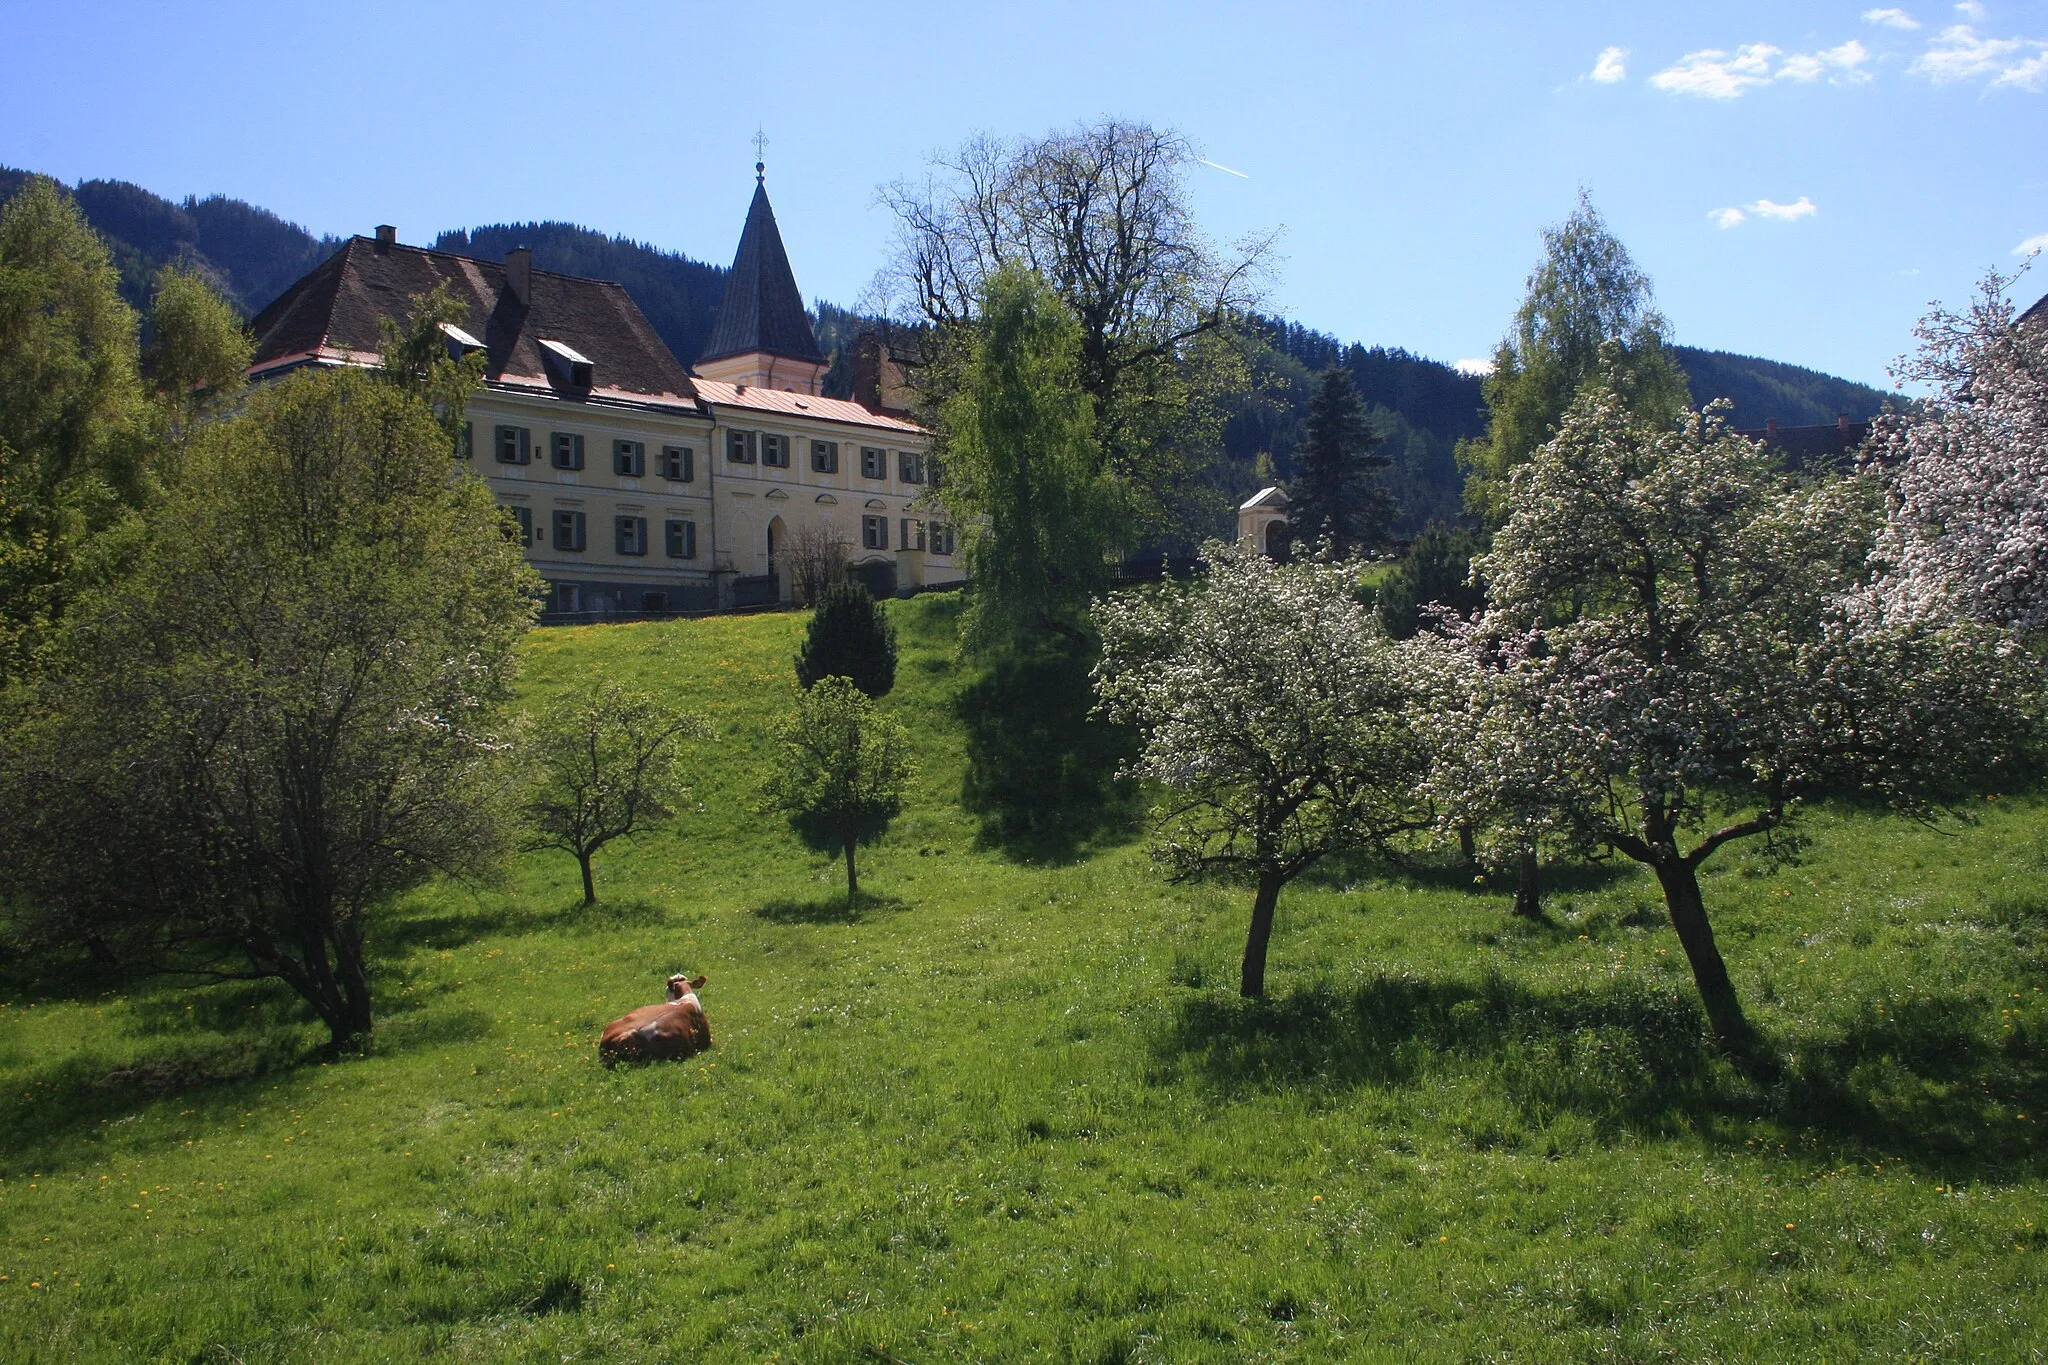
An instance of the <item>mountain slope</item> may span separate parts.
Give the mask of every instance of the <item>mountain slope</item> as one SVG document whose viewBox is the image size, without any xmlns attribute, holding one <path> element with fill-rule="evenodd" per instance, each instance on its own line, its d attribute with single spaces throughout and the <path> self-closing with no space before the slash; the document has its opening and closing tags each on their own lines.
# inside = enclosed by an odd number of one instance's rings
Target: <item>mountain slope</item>
<svg viewBox="0 0 2048 1365">
<path fill-rule="evenodd" d="M 69 188 L 91 226 L 106 239 L 120 275 L 121 294 L 134 308 L 147 309 L 153 276 L 165 263 L 183 263 L 199 270 L 246 315 L 251 316 L 339 246 L 339 238 L 317 236 L 268 212 L 228 196 L 189 197 L 179 204 L 123 180 L 87 180 Z M 0 166 L 0 202 L 10 197 L 29 179 L 30 172 Z"/>
</svg>

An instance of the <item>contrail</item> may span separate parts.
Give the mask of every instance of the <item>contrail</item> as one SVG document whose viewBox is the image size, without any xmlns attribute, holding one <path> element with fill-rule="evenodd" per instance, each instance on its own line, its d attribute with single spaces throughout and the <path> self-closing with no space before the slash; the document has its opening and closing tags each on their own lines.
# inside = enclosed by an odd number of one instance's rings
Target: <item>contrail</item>
<svg viewBox="0 0 2048 1365">
<path fill-rule="evenodd" d="M 1245 173 L 1204 158 L 1199 157 L 1195 159 L 1200 163 L 1240 178 L 1249 179 L 1250 177 Z"/>
</svg>

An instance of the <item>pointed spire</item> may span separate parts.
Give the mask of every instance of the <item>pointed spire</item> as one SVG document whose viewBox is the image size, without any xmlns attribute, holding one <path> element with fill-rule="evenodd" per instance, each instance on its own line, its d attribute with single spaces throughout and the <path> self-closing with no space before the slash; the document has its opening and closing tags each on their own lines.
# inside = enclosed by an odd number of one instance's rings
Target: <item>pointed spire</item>
<svg viewBox="0 0 2048 1365">
<path fill-rule="evenodd" d="M 807 316 L 762 179 L 764 167 L 757 161 L 757 185 L 720 306 L 699 361 L 708 361 L 730 356 L 755 353 L 817 363 L 824 359 Z"/>
</svg>

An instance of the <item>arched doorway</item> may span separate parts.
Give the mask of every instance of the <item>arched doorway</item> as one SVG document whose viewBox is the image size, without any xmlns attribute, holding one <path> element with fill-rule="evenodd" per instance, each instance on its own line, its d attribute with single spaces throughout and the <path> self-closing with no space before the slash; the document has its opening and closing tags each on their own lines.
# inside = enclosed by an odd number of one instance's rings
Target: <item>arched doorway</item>
<svg viewBox="0 0 2048 1365">
<path fill-rule="evenodd" d="M 765 543 L 768 576 L 779 598 L 781 594 L 781 586 L 785 576 L 781 571 L 780 556 L 786 540 L 785 526 L 779 514 L 771 519 L 766 530 Z"/>
</svg>

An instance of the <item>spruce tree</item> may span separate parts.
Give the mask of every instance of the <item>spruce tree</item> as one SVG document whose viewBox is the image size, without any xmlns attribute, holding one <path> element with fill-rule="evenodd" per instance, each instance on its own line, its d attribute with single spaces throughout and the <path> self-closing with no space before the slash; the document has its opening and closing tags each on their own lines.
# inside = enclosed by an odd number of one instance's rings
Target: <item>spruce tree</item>
<svg viewBox="0 0 2048 1365">
<path fill-rule="evenodd" d="M 1386 542 L 1393 511 L 1389 493 L 1377 483 L 1378 473 L 1389 465 L 1389 458 L 1376 449 L 1381 439 L 1370 427 L 1348 370 L 1334 365 L 1323 373 L 1308 415 L 1306 437 L 1297 457 L 1298 475 L 1286 486 L 1293 543 L 1302 547 L 1319 542 L 1341 559 Z"/>
<path fill-rule="evenodd" d="M 1382 625 L 1394 639 L 1408 639 L 1424 626 L 1424 608 L 1439 603 L 1466 617 L 1484 604 L 1484 589 L 1470 580 L 1471 561 L 1482 548 L 1476 534 L 1432 520 L 1381 585 L 1377 595 L 1377 610 Z"/>
<path fill-rule="evenodd" d="M 794 660 L 798 683 L 807 691 L 824 677 L 843 676 L 870 698 L 880 698 L 893 688 L 898 653 L 892 624 L 865 587 L 856 582 L 844 581 L 829 588 L 811 616 L 804 644 Z"/>
</svg>

